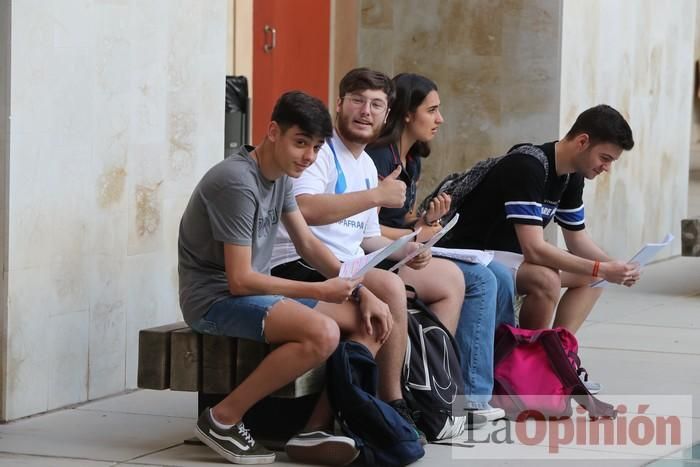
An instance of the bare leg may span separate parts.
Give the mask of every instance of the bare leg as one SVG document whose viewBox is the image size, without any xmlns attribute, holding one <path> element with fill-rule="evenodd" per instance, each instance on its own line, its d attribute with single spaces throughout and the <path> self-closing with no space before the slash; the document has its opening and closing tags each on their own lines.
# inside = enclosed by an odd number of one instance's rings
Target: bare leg
<svg viewBox="0 0 700 467">
<path fill-rule="evenodd" d="M 554 326 L 561 326 L 573 333 L 576 333 L 590 313 L 593 307 L 602 294 L 603 288 L 590 288 L 591 277 L 578 275 L 565 272 L 561 273 L 563 287 L 569 287 L 561 298 L 558 306 L 554 322 Z"/>
<path fill-rule="evenodd" d="M 519 317 L 519 323 L 522 328 L 531 329 L 538 329 L 550 327 L 561 289 L 561 281 L 558 271 L 547 267 L 530 263 L 523 263 L 518 270 L 516 280 L 516 286 L 518 293 L 525 295 Z"/>
<path fill-rule="evenodd" d="M 440 320 L 453 335 L 456 330 L 464 298 L 465 290 L 464 276 L 460 269 L 451 261 L 438 258 L 433 258 L 427 266 L 420 270 L 414 270 L 408 267 L 401 268 L 399 274 L 404 281 L 415 288 L 418 296 Z"/>
<path fill-rule="evenodd" d="M 270 343 L 284 343 L 267 355 L 251 374 L 225 398 L 213 408 L 214 417 L 223 424 L 238 423 L 246 411 L 258 401 L 286 384 L 310 369 L 318 366 L 324 362 L 337 346 L 340 334 L 338 326 L 333 320 L 299 303 L 289 300 L 282 300 L 272 307 L 265 321 L 265 336 Z"/>
<path fill-rule="evenodd" d="M 385 401 L 390 401 L 402 398 L 401 387 L 401 375 L 407 342 L 407 326 L 406 295 L 403 281 L 395 274 L 382 270 L 374 269 L 365 275 L 364 284 L 378 298 L 388 305 L 394 321 L 391 334 L 377 354 L 376 358 L 379 374 L 379 381 L 378 396 Z"/>
<path fill-rule="evenodd" d="M 374 356 L 381 346 L 374 337 L 367 335 L 362 324 L 357 304 L 347 302 L 341 305 L 319 302 L 314 310 L 334 320 L 338 325 L 343 337 L 361 343 L 367 347 Z M 325 388 L 315 406 L 305 426 L 305 431 L 311 431 L 331 428 L 333 413 Z"/>
</svg>

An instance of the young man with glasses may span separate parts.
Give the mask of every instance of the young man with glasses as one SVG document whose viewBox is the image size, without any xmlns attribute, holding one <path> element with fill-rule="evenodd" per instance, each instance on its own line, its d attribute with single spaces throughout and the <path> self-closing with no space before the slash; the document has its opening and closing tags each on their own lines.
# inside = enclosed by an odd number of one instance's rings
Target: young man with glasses
<svg viewBox="0 0 700 467">
<path fill-rule="evenodd" d="M 398 179 L 401 167 L 379 182 L 375 164 L 364 150 L 366 145 L 375 140 L 384 125 L 394 93 L 392 81 L 385 74 L 359 67 L 347 73 L 339 85 L 339 98 L 336 105 L 336 122 L 333 137 L 327 139 L 315 164 L 294 182 L 294 192 L 301 211 L 315 235 L 327 245 L 341 261 L 347 261 L 385 247 L 392 241 L 382 236 L 378 218 L 378 207 L 402 207 L 405 200 L 406 184 Z M 454 263 L 441 259 L 432 259 L 429 250 L 415 258 L 399 271 L 399 276 L 408 284 L 415 288 L 419 296 L 449 329 L 455 329 L 461 312 L 475 312 L 463 308 L 465 285 L 462 273 Z M 380 392 L 380 397 L 390 403 L 410 421 L 411 417 L 401 394 L 400 379 L 407 339 L 405 309 L 406 297 L 402 290 L 401 299 L 405 308 L 398 313 L 392 308 L 395 324 L 391 337 L 378 355 L 380 378 L 389 386 Z M 289 237 L 280 233 L 273 255 L 273 275 L 301 280 L 319 280 L 324 278 L 293 251 Z M 386 301 L 382 295 L 384 277 L 393 276 L 385 271 L 374 270 L 365 276 L 363 285 Z M 416 249 L 420 244 L 412 242 L 390 259 L 397 261 Z M 493 313 L 479 321 L 484 329 L 491 329 L 491 343 L 495 318 Z M 484 417 L 472 415 L 471 419 L 483 423 Z"/>
</svg>

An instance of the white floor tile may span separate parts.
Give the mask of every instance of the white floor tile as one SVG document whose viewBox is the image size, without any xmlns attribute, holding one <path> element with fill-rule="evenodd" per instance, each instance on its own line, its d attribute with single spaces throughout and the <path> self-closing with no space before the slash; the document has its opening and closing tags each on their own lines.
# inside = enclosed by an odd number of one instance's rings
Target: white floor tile
<svg viewBox="0 0 700 467">
<path fill-rule="evenodd" d="M 587 369 L 592 380 L 601 383 L 603 390 L 599 398 L 606 401 L 605 395 L 617 394 L 628 395 L 644 394 L 651 395 L 677 395 L 693 397 L 692 416 L 700 418 L 700 359 L 695 355 L 683 355 L 647 352 L 602 349 L 582 348 L 579 353 L 583 366 Z"/>
<path fill-rule="evenodd" d="M 642 326 L 631 324 L 597 323 L 581 329 L 577 334 L 579 346 L 625 350 L 636 350 L 656 352 L 700 355 L 700 329 L 692 329 L 672 328 L 656 326 Z"/>
<path fill-rule="evenodd" d="M 228 462 L 208 447 L 203 445 L 178 445 L 178 446 L 149 455 L 135 459 L 132 462 L 144 465 L 173 465 L 185 467 L 199 467 L 209 466 Z"/>
<path fill-rule="evenodd" d="M 607 465 L 607 462 L 616 462 L 621 459 L 626 459 L 628 463 L 615 465 L 638 466 L 649 462 L 653 457 L 639 455 L 619 454 L 612 452 L 599 453 L 582 450 L 561 450 L 563 458 L 547 454 L 547 446 L 525 446 L 521 445 L 491 446 L 476 445 L 471 448 L 446 446 L 432 444 L 425 446 L 426 456 L 412 465 L 427 467 L 463 466 L 467 465 L 480 466 L 506 466 L 510 465 L 541 466 L 545 460 L 556 461 L 556 465 L 589 465 L 593 460 L 600 465 Z M 205 446 L 182 445 L 147 456 L 132 460 L 135 465 L 161 465 L 189 467 L 203 467 L 223 463 L 222 458 Z M 275 465 L 302 466 L 289 460 L 285 453 L 278 451 Z"/>
<path fill-rule="evenodd" d="M 15 422 L 0 426 L 0 452 L 9 452 L 25 454 L 37 454 L 51 456 L 81 458 L 105 461 L 125 461 L 175 445 L 192 436 L 194 420 L 170 417 L 76 410 L 67 410 Z"/>
<path fill-rule="evenodd" d="M 700 296 L 692 297 L 679 297 L 667 298 L 661 303 L 657 305 L 649 307 L 645 307 L 641 305 L 638 308 L 635 303 L 627 303 L 618 305 L 621 312 L 607 317 L 598 321 L 604 322 L 634 324 L 652 326 L 687 328 L 700 329 Z M 603 312 L 595 317 L 608 313 Z"/>
<path fill-rule="evenodd" d="M 127 413 L 149 415 L 156 415 L 197 419 L 197 393 L 191 392 L 181 392 L 166 390 L 161 391 L 153 390 L 139 390 L 128 394 L 106 398 L 79 406 L 77 410 Z"/>
<path fill-rule="evenodd" d="M 105 467 L 112 466 L 113 462 L 103 462 L 80 459 L 22 455 L 14 454 L 0 453 L 0 466 L 5 467 L 94 467 Z"/>
<path fill-rule="evenodd" d="M 635 287 L 628 289 L 631 293 L 646 294 L 660 294 L 666 296 L 690 296 L 700 294 L 700 259 L 692 257 L 676 257 L 671 259 L 652 264 L 643 269 L 641 278 L 639 282 Z"/>
</svg>

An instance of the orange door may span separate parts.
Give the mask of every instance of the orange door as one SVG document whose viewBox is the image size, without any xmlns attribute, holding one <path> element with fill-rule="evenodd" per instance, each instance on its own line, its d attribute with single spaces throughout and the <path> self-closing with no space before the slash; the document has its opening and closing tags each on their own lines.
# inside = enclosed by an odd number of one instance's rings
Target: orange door
<svg viewBox="0 0 700 467">
<path fill-rule="evenodd" d="M 252 139 L 251 144 L 258 144 L 264 135 L 275 102 L 283 92 L 295 89 L 304 91 L 319 98 L 327 105 L 328 97 L 330 25 L 330 0 L 253 0 L 253 48 L 253 93 L 252 102 L 253 108 Z"/>
</svg>

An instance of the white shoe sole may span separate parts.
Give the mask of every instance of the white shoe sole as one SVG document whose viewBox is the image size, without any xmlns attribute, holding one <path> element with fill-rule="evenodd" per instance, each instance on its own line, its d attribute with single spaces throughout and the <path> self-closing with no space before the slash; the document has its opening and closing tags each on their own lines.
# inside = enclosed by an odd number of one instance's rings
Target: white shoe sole
<svg viewBox="0 0 700 467">
<path fill-rule="evenodd" d="M 336 437 L 319 440 L 295 440 L 286 444 L 285 450 L 290 459 L 294 461 L 306 464 L 319 464 L 335 466 L 344 466 L 353 462 L 359 455 L 359 450 L 355 447 L 342 440 L 344 438 Z"/>
<path fill-rule="evenodd" d="M 505 418 L 505 411 L 502 409 L 490 409 L 486 411 L 475 410 L 471 412 L 481 415 L 485 417 L 487 422 L 501 419 Z"/>
<path fill-rule="evenodd" d="M 599 384 L 600 383 L 583 381 L 583 383 L 587 390 L 593 395 L 598 394 L 601 390 L 601 385 Z"/>
<path fill-rule="evenodd" d="M 226 450 L 214 441 L 197 426 L 196 425 L 194 433 L 196 437 L 206 445 L 228 461 L 232 463 L 239 464 L 249 465 L 270 464 L 275 462 L 276 456 L 273 452 L 271 455 L 245 456 L 241 456 Z"/>
</svg>

